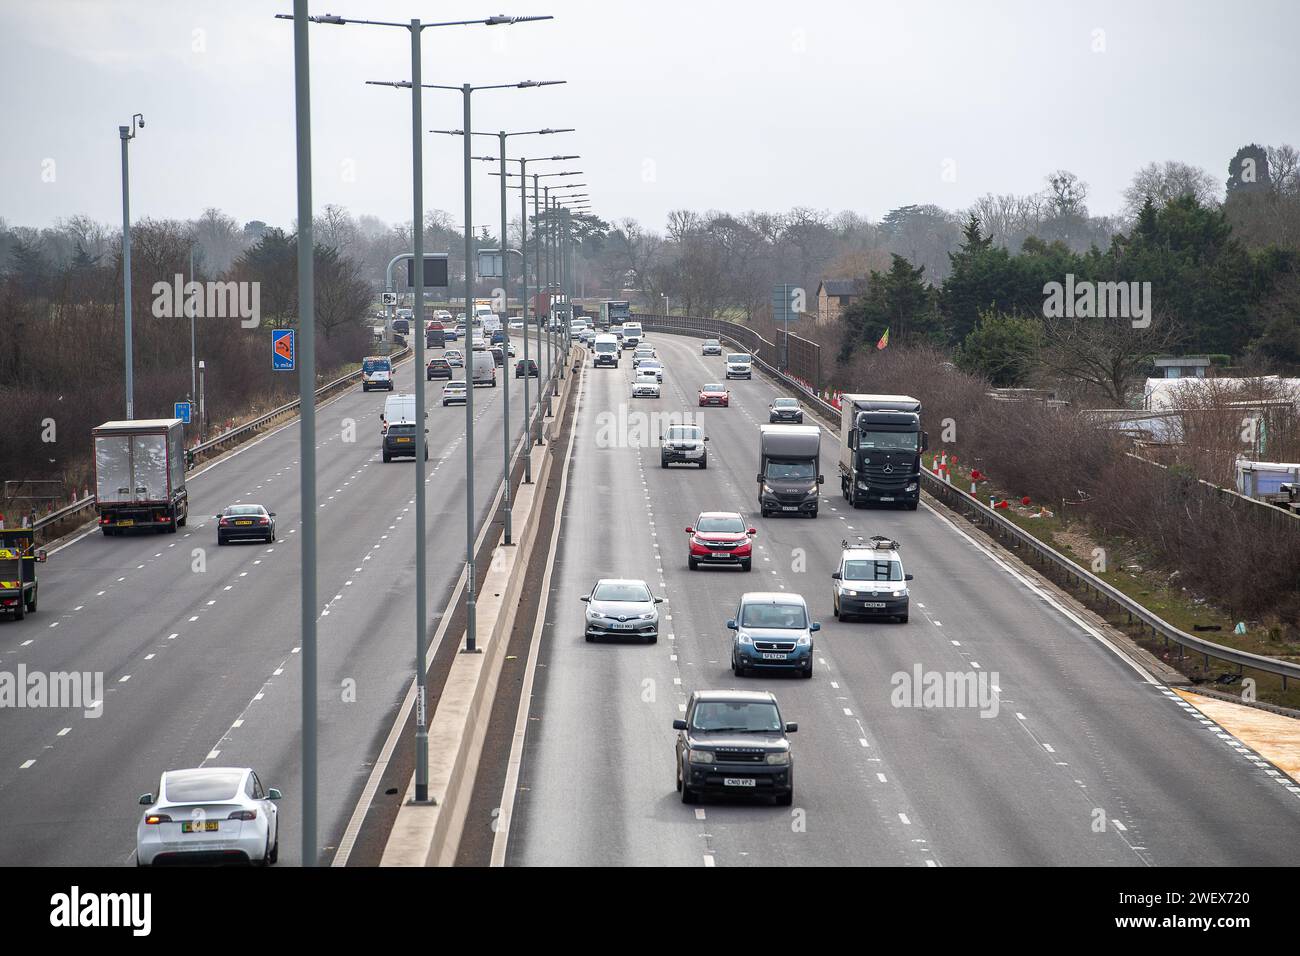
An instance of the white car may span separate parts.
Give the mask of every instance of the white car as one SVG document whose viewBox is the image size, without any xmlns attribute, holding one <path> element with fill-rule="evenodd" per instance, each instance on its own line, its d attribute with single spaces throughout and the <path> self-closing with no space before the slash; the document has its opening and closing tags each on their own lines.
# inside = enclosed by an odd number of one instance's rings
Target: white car
<svg viewBox="0 0 1300 956">
<path fill-rule="evenodd" d="M 629 579 L 602 579 L 597 581 L 591 593 L 580 598 L 588 605 L 585 615 L 585 641 L 592 642 L 598 637 L 638 637 L 649 643 L 656 643 L 659 619 L 658 605 L 664 598 L 654 596 L 645 581 Z"/>
<path fill-rule="evenodd" d="M 651 347 L 647 346 L 638 346 L 633 353 L 633 367 L 637 369 L 643 360 L 652 360 L 656 358 L 655 350 Z"/>
<path fill-rule="evenodd" d="M 444 407 L 454 403 L 467 404 L 467 383 L 463 380 L 456 381 L 450 381 L 443 387 L 442 398 L 442 404 Z"/>
<path fill-rule="evenodd" d="M 752 367 L 750 354 L 744 353 L 729 353 L 726 357 L 726 372 L 725 377 L 728 379 L 737 378 L 752 379 Z"/>
<path fill-rule="evenodd" d="M 658 382 L 662 383 L 664 370 L 662 363 L 655 359 L 643 359 L 637 366 L 637 373 L 654 373 Z"/>
<path fill-rule="evenodd" d="M 446 349 L 442 355 L 450 367 L 464 367 L 464 356 L 460 349 Z"/>
<path fill-rule="evenodd" d="M 522 330 L 524 327 L 524 323 L 520 320 L 511 320 L 509 323 L 509 330 Z"/>
<path fill-rule="evenodd" d="M 510 342 L 507 347 L 509 357 L 515 357 L 517 353 L 516 347 L 514 343 Z"/>
<path fill-rule="evenodd" d="M 702 343 L 701 350 L 701 355 L 722 355 L 722 347 L 719 339 L 707 339 Z"/>
<path fill-rule="evenodd" d="M 655 372 L 638 372 L 631 386 L 631 398 L 643 398 L 648 397 L 657 399 L 661 397 L 661 387 Z"/>
<path fill-rule="evenodd" d="M 278 809 L 275 802 L 282 797 L 277 789 L 264 790 L 255 772 L 249 768 L 214 767 L 167 771 L 161 775 L 157 799 L 149 792 L 138 799 L 146 809 L 137 827 L 136 863 L 139 867 L 171 862 L 231 861 L 268 865 L 278 861 Z"/>
</svg>

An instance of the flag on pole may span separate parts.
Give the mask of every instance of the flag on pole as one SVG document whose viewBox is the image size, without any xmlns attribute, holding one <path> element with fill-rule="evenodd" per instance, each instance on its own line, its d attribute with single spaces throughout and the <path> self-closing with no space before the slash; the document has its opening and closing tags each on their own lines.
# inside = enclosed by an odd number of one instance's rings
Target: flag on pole
<svg viewBox="0 0 1300 956">
<path fill-rule="evenodd" d="M 889 329 L 888 326 L 876 345 L 877 350 L 883 350 L 887 347 L 889 340 Z"/>
</svg>

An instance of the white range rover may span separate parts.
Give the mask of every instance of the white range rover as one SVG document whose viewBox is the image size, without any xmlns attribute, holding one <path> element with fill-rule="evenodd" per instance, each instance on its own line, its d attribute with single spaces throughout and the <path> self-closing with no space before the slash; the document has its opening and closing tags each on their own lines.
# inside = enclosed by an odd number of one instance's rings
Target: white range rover
<svg viewBox="0 0 1300 956">
<path fill-rule="evenodd" d="M 631 388 L 631 398 L 659 398 L 661 394 L 661 388 L 656 373 L 651 371 L 638 372 L 633 381 Z"/>
</svg>

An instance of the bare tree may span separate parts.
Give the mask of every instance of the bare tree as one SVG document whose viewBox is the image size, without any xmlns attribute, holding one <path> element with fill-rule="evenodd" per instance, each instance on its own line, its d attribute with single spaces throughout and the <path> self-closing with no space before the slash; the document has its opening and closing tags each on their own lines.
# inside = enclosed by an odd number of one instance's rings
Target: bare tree
<svg viewBox="0 0 1300 956">
<path fill-rule="evenodd" d="M 1130 317 L 1116 316 L 1102 318 L 1064 317 L 1044 319 L 1044 347 L 1040 355 L 1043 365 L 1066 379 L 1081 383 L 1099 392 L 1112 407 L 1126 407 L 1129 390 L 1151 365 L 1154 356 L 1170 350 L 1177 341 L 1174 324 L 1166 314 L 1157 311 L 1146 328 L 1134 328 Z"/>
<path fill-rule="evenodd" d="M 1159 209 L 1172 199 L 1184 196 L 1192 196 L 1202 205 L 1209 205 L 1219 200 L 1219 187 L 1214 178 L 1205 169 L 1174 160 L 1168 160 L 1162 163 L 1152 162 L 1144 166 L 1135 173 L 1132 182 L 1124 191 L 1124 214 L 1129 221 L 1135 221 L 1148 196 Z"/>
</svg>

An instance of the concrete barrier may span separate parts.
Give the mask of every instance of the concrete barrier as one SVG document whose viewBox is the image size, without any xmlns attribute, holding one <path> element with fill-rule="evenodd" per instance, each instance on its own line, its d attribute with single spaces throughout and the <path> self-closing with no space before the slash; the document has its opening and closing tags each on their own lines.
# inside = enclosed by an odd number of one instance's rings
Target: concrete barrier
<svg viewBox="0 0 1300 956">
<path fill-rule="evenodd" d="M 388 838 L 380 866 L 451 866 L 456 858 L 503 663 L 529 565 L 529 558 L 543 514 L 542 505 L 551 468 L 555 465 L 552 442 L 583 373 L 562 380 L 553 418 L 545 425 L 547 445 L 531 447 L 534 484 L 518 486 L 513 501 L 512 515 L 515 545 L 505 547 L 499 539 L 478 594 L 476 608 L 479 654 L 457 653 L 429 724 L 429 804 L 414 804 L 414 778 L 409 779 L 405 798 Z M 459 647 L 464 645 L 464 631 L 460 632 Z"/>
</svg>

